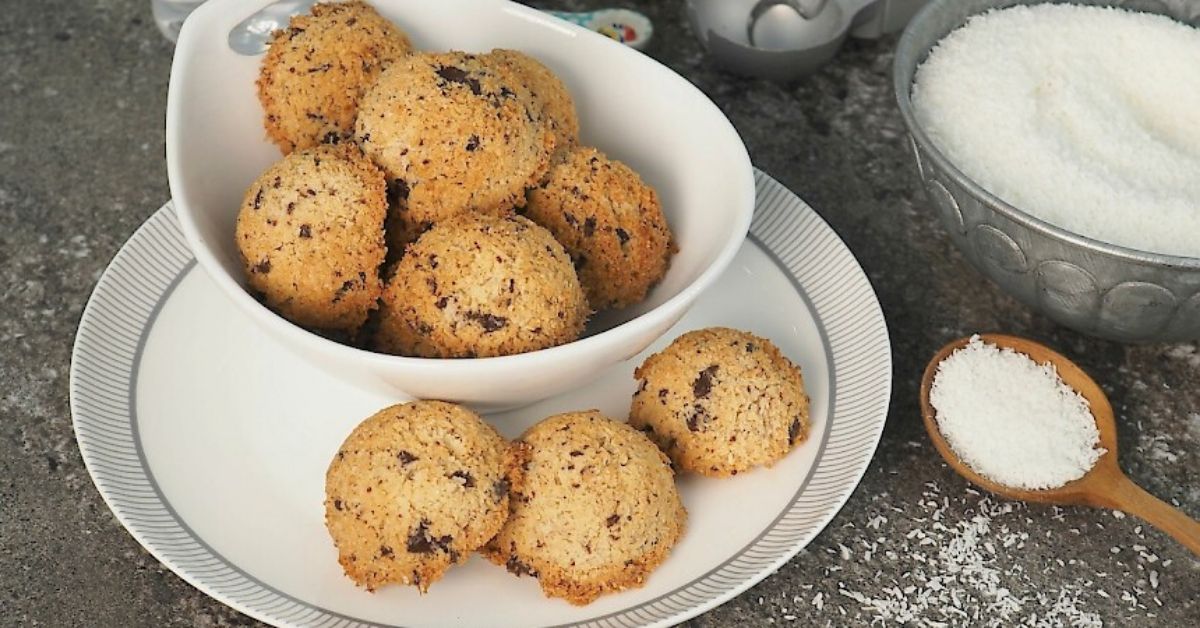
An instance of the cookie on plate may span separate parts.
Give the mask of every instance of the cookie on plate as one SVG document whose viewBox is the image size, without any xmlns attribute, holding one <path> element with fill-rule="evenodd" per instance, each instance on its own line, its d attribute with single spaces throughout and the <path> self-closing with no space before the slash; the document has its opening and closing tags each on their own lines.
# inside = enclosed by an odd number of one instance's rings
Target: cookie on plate
<svg viewBox="0 0 1200 628">
<path fill-rule="evenodd" d="M 510 502 L 510 517 L 499 534 L 482 551 L 486 557 L 517 575 L 534 575 L 547 596 L 564 598 L 575 605 L 588 604 L 602 594 L 638 587 L 664 560 L 683 532 L 686 516 L 668 460 L 644 435 L 595 411 L 562 414 L 545 419 L 525 432 L 518 442 L 525 447 L 524 477 L 515 485 Z"/>
<path fill-rule="evenodd" d="M 249 289 L 260 295 L 268 306 L 293 323 L 317 330 L 343 332 L 356 330 L 374 309 L 383 289 L 378 271 L 386 255 L 383 226 L 387 210 L 383 174 L 352 145 L 324 146 L 293 152 L 266 170 L 248 189 L 238 215 L 235 238 L 243 260 Z"/>
<path fill-rule="evenodd" d="M 507 517 L 510 485 L 520 466 L 506 440 L 476 414 L 460 406 L 440 401 L 418 401 L 389 407 L 366 419 L 347 437 L 330 464 L 326 476 L 325 523 L 338 550 L 340 565 L 355 583 L 371 590 L 388 583 L 412 585 L 424 592 L 453 565 L 464 560 L 499 531 Z"/>
<path fill-rule="evenodd" d="M 268 136 L 285 153 L 319 144 L 339 141 L 351 137 L 360 99 L 388 64 L 407 55 L 413 47 L 402 31 L 364 2 L 354 1 L 342 3 L 321 3 L 313 6 L 310 14 L 294 15 L 287 28 L 275 32 L 262 63 L 257 84 L 259 98 L 265 113 L 265 125 Z"/>
<path fill-rule="evenodd" d="M 487 57 L 506 65 L 518 74 L 521 82 L 528 87 L 533 97 L 541 106 L 553 140 L 553 146 L 551 158 L 552 163 L 558 163 L 564 160 L 571 149 L 579 143 L 579 121 L 573 99 L 561 79 L 546 66 L 534 57 L 520 51 L 504 49 L 495 49 Z"/>
<path fill-rule="evenodd" d="M 394 246 L 407 244 L 436 222 L 466 211 L 502 215 L 524 201 L 526 189 L 541 181 L 548 169 L 553 140 L 542 118 L 543 112 L 526 87 L 511 73 L 478 55 L 456 52 L 433 54 L 413 54 L 391 65 L 362 100 L 355 135 L 365 152 L 380 165 L 388 179 L 392 214 L 389 220 L 389 243 Z"/>
<path fill-rule="evenodd" d="M 627 307 L 644 299 L 649 289 L 665 275 L 675 249 L 671 232 L 654 189 L 643 182 L 635 172 L 619 161 L 609 159 L 594 148 L 580 147 L 571 151 L 564 162 L 553 168 L 547 181 L 531 191 L 524 213 L 535 222 L 549 229 L 570 253 L 592 307 L 596 310 Z"/>
<path fill-rule="evenodd" d="M 591 311 L 567 253 L 549 232 L 521 216 L 499 217 L 468 212 L 438 223 L 418 240 L 399 261 L 384 292 L 375 340 L 377 349 L 390 353 L 431 358 L 488 357 L 528 352 L 570 342 L 579 337 Z"/>
<path fill-rule="evenodd" d="M 640 384 L 633 398 L 629 422 L 655 440 L 680 468 L 711 476 L 729 476 L 778 461 L 807 438 L 809 427 L 809 404 L 800 369 L 787 359 L 770 341 L 742 331 L 725 328 L 708 328 L 683 334 L 662 351 L 649 357 L 634 373 Z"/>
</svg>

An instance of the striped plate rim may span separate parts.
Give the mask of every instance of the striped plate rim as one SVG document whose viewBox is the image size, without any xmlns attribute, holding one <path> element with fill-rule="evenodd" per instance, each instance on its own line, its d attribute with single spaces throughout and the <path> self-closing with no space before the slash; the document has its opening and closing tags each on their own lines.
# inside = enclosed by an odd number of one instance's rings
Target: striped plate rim
<svg viewBox="0 0 1200 628">
<path fill-rule="evenodd" d="M 890 398 L 892 369 L 890 343 L 880 304 L 864 272 L 840 238 L 810 207 L 771 177 L 756 170 L 757 205 L 749 236 L 785 273 L 813 311 L 828 354 L 831 381 L 830 418 L 820 454 L 802 489 L 772 524 L 734 557 L 676 590 L 640 605 L 575 624 L 582 627 L 609 628 L 672 624 L 707 611 L 753 586 L 792 558 L 826 526 L 850 496 L 868 467 L 882 433 Z M 327 610 L 293 597 L 253 577 L 211 549 L 177 515 L 151 474 L 140 440 L 134 407 L 138 366 L 150 324 L 181 279 L 196 265 L 180 230 L 170 202 L 149 218 L 120 250 L 99 281 L 82 316 L 73 351 L 70 381 L 70 399 L 75 433 L 84 462 L 100 494 L 121 523 L 154 557 L 202 592 L 254 618 L 277 625 L 354 627 L 379 625 Z"/>
</svg>

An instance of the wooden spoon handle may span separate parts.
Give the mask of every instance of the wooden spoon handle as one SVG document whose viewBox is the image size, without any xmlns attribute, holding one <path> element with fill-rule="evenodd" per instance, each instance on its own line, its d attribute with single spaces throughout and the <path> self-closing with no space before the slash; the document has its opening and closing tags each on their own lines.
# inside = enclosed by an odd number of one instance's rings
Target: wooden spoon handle
<svg viewBox="0 0 1200 628">
<path fill-rule="evenodd" d="M 1179 510 L 1149 493 L 1123 475 L 1112 485 L 1112 491 L 1106 500 L 1113 507 L 1138 517 L 1174 538 L 1196 555 L 1200 557 L 1200 524 Z"/>
</svg>

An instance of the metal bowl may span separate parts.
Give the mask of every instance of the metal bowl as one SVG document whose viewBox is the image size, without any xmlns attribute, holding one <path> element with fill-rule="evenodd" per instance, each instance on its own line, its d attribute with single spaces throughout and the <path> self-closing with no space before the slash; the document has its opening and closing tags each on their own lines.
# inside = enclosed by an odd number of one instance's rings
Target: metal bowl
<svg viewBox="0 0 1200 628">
<path fill-rule="evenodd" d="M 908 130 L 917 169 L 927 193 L 951 239 L 976 268 L 1011 295 L 1059 323 L 1085 334 L 1122 342 L 1168 342 L 1200 339 L 1200 258 L 1173 256 L 1140 251 L 1095 240 L 1047 223 L 990 194 L 946 158 L 931 141 L 914 116 L 910 93 L 916 70 L 936 43 L 976 14 L 1007 6 L 1043 3 L 1038 0 L 934 0 L 912 19 L 898 45 L 893 76 L 899 107 Z M 1194 26 L 1200 25 L 1200 3 L 1192 0 L 1070 0 L 1074 4 L 1113 6 L 1166 15 Z"/>
</svg>

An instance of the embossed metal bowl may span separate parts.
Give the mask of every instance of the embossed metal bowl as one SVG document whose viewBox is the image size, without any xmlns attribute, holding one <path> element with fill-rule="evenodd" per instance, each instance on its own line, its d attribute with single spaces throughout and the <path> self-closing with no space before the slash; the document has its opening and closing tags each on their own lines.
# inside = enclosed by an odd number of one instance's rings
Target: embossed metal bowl
<svg viewBox="0 0 1200 628">
<path fill-rule="evenodd" d="M 1037 4 L 1045 0 L 934 0 L 912 19 L 897 47 L 893 79 L 900 109 L 909 132 L 916 164 L 928 196 L 952 240 L 977 269 L 1010 294 L 1059 323 L 1083 333 L 1122 342 L 1162 342 L 1200 339 L 1200 259 L 1144 252 L 1095 240 L 1047 223 L 999 199 L 969 178 L 940 151 L 916 121 L 910 97 L 915 71 L 938 41 L 977 13 L 1020 4 Z M 1120 6 L 1133 10 L 1162 14 L 1195 26 L 1200 26 L 1200 2 L 1189 0 L 1071 0 L 1073 4 Z"/>
</svg>

